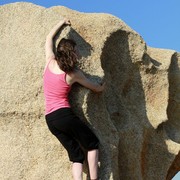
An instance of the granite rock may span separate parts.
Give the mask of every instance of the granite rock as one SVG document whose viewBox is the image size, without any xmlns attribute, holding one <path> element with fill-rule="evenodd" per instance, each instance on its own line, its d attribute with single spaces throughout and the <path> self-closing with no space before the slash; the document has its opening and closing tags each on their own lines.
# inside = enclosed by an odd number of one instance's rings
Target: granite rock
<svg viewBox="0 0 180 180">
<path fill-rule="evenodd" d="M 128 26 L 120 19 L 109 14 L 82 13 L 60 6 L 46 8 L 29 3 L 15 3 L 1 6 L 0 7 L 0 85 L 0 142 L 0 170 L 1 168 L 0 179 L 27 180 L 55 180 L 59 179 L 66 180 L 71 179 L 71 164 L 68 159 L 66 152 L 55 137 L 51 135 L 47 127 L 44 116 L 44 103 L 42 81 L 45 59 L 44 47 L 46 36 L 54 25 L 63 17 L 68 17 L 73 25 L 62 29 L 55 39 L 55 45 L 61 37 L 73 38 L 77 43 L 80 56 L 79 65 L 88 77 L 94 81 L 106 81 L 106 90 L 100 94 L 96 94 L 78 85 L 73 85 L 70 97 L 71 105 L 77 115 L 90 126 L 100 140 L 99 176 L 104 180 L 112 179 L 117 180 L 147 180 L 171 179 L 180 169 L 180 70 L 180 54 L 172 50 L 160 49 L 148 47 L 142 37 Z M 85 162 L 83 177 L 88 176 L 87 166 Z"/>
</svg>

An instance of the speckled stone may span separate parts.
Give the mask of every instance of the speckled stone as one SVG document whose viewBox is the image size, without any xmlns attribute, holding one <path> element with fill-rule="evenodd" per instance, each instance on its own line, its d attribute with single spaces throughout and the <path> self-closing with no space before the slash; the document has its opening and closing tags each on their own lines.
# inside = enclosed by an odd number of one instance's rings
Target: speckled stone
<svg viewBox="0 0 180 180">
<path fill-rule="evenodd" d="M 63 37 L 73 38 L 77 43 L 80 56 L 79 65 L 90 79 L 94 81 L 106 81 L 106 90 L 100 94 L 96 94 L 78 85 L 74 85 L 70 97 L 72 107 L 82 120 L 88 123 L 100 140 L 99 176 L 104 180 L 132 180 L 154 180 L 171 179 L 180 169 L 180 70 L 180 54 L 172 50 L 159 49 L 148 47 L 141 36 L 129 27 L 121 20 L 109 14 L 82 13 L 60 6 L 46 8 L 29 3 L 14 3 L 0 6 L 0 110 L 0 170 L 1 168 L 0 179 L 27 180 L 68 180 L 72 179 L 70 163 L 66 152 L 55 137 L 48 131 L 44 116 L 44 103 L 42 83 L 43 72 L 45 63 L 45 53 L 44 48 L 46 36 L 54 25 L 63 17 L 69 18 L 72 23 L 71 27 L 65 27 L 55 39 L 55 44 Z M 84 179 L 88 176 L 87 166 L 85 162 L 84 167 Z"/>
</svg>

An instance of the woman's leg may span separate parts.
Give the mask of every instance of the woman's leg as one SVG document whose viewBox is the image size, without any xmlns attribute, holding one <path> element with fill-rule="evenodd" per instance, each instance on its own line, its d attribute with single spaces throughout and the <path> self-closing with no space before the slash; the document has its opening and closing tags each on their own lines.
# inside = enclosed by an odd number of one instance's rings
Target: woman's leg
<svg viewBox="0 0 180 180">
<path fill-rule="evenodd" d="M 56 136 L 59 140 L 63 146 L 64 146 L 68 153 L 70 161 L 72 161 L 73 162 L 72 169 L 73 180 L 82 180 L 83 164 L 84 158 L 84 154 L 79 145 L 78 142 L 71 137 L 70 137 L 65 134 L 62 133 L 57 135 Z"/>
<path fill-rule="evenodd" d="M 70 161 L 74 162 L 73 163 L 72 168 L 73 179 L 76 180 L 82 180 L 83 162 L 85 157 L 83 152 L 77 141 L 72 137 L 57 129 L 57 126 L 54 126 L 54 123 L 50 122 L 47 122 L 49 129 L 52 133 L 52 134 L 56 136 L 58 140 L 59 140 L 66 150 L 67 150 Z"/>
<path fill-rule="evenodd" d="M 63 146 L 64 146 L 68 153 L 70 161 L 74 162 L 73 163 L 72 168 L 73 179 L 76 180 L 82 180 L 83 164 L 83 162 L 85 158 L 84 153 L 81 148 L 78 141 L 76 141 L 74 134 L 71 129 L 73 129 L 74 124 L 72 124 L 74 116 L 75 115 L 72 116 L 69 108 L 65 109 L 61 109 L 47 116 L 46 115 L 46 120 L 48 127 L 52 134 L 56 136 Z M 59 114 L 57 113 L 61 111 L 61 113 Z M 62 119 L 61 117 L 62 115 Z"/>
<path fill-rule="evenodd" d="M 97 179 L 98 177 L 98 153 L 99 153 L 98 149 L 93 150 L 89 151 L 88 152 L 87 156 L 89 168 L 90 178 L 93 179 Z"/>
<path fill-rule="evenodd" d="M 75 180 L 82 180 L 83 165 L 82 163 L 74 162 L 72 166 L 72 170 L 73 178 Z"/>
<path fill-rule="evenodd" d="M 96 149 L 94 150 L 88 151 L 87 157 L 88 159 L 89 171 L 90 175 L 90 179 L 96 180 L 98 177 L 98 152 L 99 154 L 98 149 Z M 78 163 L 74 162 L 73 165 L 72 169 L 73 179 L 76 180 L 82 180 L 83 165 L 82 163 Z"/>
<path fill-rule="evenodd" d="M 88 126 L 76 117 L 76 118 L 73 119 L 71 127 L 72 127 L 71 132 L 73 133 L 73 137 L 75 137 L 79 142 L 83 148 L 87 150 L 87 159 L 89 167 L 90 178 L 93 179 L 97 179 L 98 177 L 98 152 L 99 141 L 95 134 L 92 131 Z"/>
<path fill-rule="evenodd" d="M 56 134 L 56 136 L 65 147 L 68 151 L 69 156 L 71 161 L 75 162 L 77 163 L 73 163 L 73 176 L 78 177 L 78 179 L 81 175 L 82 169 L 82 164 L 84 160 L 84 155 L 81 149 L 77 143 L 77 142 L 81 144 L 82 147 L 88 151 L 88 156 L 87 158 L 89 166 L 90 175 L 91 179 L 97 179 L 98 175 L 97 176 L 98 170 L 98 152 L 99 140 L 89 127 L 76 116 L 68 109 L 64 111 L 70 111 L 68 116 L 63 116 L 62 120 L 53 121 L 53 126 L 57 128 L 57 129 L 67 133 L 68 136 L 67 136 L 62 138 L 62 134 Z M 69 135 L 71 138 L 67 140 L 67 139 Z M 74 141 L 75 139 L 78 141 Z M 71 155 L 73 155 L 72 157 L 71 159 Z M 63 140 L 64 142 L 61 141 Z M 65 146 L 67 145 L 68 147 Z"/>
</svg>

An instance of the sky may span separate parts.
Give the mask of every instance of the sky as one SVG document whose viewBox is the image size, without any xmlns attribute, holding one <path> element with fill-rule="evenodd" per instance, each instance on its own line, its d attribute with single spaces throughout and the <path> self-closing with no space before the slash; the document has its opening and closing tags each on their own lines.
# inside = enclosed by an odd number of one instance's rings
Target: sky
<svg viewBox="0 0 180 180">
<path fill-rule="evenodd" d="M 97 13 L 108 13 L 118 17 L 138 33 L 140 34 L 147 44 L 149 46 L 157 48 L 170 49 L 180 52 L 180 0 L 148 0 L 150 1 L 142 0 L 28 0 L 23 2 L 29 2 L 46 7 L 57 6 L 65 6 L 71 9 L 76 10 L 80 12 Z M 0 0 L 0 5 L 8 4 L 15 2 L 21 2 L 21 0 L 17 1 L 18 0 Z M 172 180 L 180 180 L 180 172 L 179 174 Z"/>
</svg>

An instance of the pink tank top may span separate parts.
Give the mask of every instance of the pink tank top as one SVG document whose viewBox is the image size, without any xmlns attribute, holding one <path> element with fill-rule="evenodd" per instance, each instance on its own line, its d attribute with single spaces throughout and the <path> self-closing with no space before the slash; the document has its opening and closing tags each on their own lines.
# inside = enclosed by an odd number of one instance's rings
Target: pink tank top
<svg viewBox="0 0 180 180">
<path fill-rule="evenodd" d="M 66 73 L 58 74 L 54 74 L 54 73 L 50 71 L 49 66 L 49 64 L 48 64 L 45 70 L 43 78 L 44 93 L 45 99 L 45 113 L 46 115 L 60 108 L 69 107 L 70 107 L 69 101 L 68 98 L 68 94 L 71 88 L 71 86 L 67 84 L 66 79 Z"/>
</svg>

